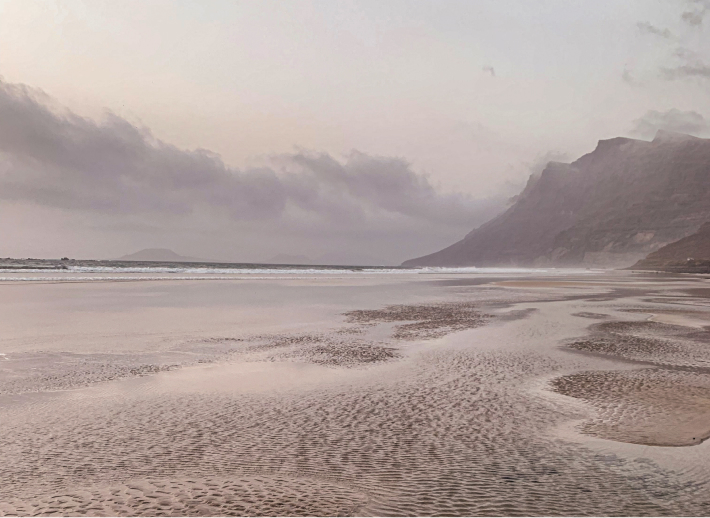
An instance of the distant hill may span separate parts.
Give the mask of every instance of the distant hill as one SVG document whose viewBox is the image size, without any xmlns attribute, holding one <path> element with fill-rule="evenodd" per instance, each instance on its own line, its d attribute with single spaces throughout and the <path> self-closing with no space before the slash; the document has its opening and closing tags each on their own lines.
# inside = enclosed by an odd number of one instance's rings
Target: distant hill
<svg viewBox="0 0 710 518">
<path fill-rule="evenodd" d="M 144 249 L 135 253 L 123 256 L 117 259 L 119 261 L 130 261 L 163 262 L 207 262 L 205 260 L 186 256 L 182 256 L 169 249 L 159 248 L 153 248 L 149 249 Z"/>
<path fill-rule="evenodd" d="M 650 254 L 646 258 L 639 261 L 630 268 L 636 270 L 651 270 L 706 273 L 710 264 L 710 222 L 704 224 L 696 233 L 669 244 Z"/>
<path fill-rule="evenodd" d="M 462 240 L 438 252 L 404 262 L 403 266 L 581 266 L 626 267 L 665 245 L 692 234 L 705 222 L 710 220 L 710 140 L 660 130 L 652 142 L 621 138 L 600 141 L 594 151 L 569 164 L 552 162 L 538 175 L 531 176 L 525 189 L 507 211 L 471 232 Z"/>
</svg>

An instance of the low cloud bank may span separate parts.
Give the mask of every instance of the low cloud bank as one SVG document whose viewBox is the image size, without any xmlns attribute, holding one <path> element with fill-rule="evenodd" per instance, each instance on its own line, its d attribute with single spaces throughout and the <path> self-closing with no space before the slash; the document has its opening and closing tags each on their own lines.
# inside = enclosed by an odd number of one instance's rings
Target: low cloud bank
<svg viewBox="0 0 710 518">
<path fill-rule="evenodd" d="M 501 204 L 496 200 L 476 200 L 467 195 L 444 193 L 425 176 L 415 172 L 406 160 L 354 152 L 341 159 L 323 153 L 301 152 L 273 157 L 269 165 L 258 168 L 238 169 L 226 165 L 218 155 L 206 150 L 184 150 L 162 141 L 145 128 L 140 128 L 111 113 L 98 122 L 56 107 L 40 90 L 0 81 L 0 199 L 97 214 L 120 222 L 125 217 L 183 218 L 198 214 L 221 224 L 231 221 L 242 227 L 252 221 L 263 230 L 270 222 L 276 234 L 279 228 L 302 228 L 311 235 L 314 227 L 324 230 L 324 240 L 331 232 L 355 230 L 362 236 L 369 229 L 380 237 L 385 227 L 410 236 L 420 227 L 432 232 L 441 229 L 466 231 L 493 215 Z"/>
</svg>

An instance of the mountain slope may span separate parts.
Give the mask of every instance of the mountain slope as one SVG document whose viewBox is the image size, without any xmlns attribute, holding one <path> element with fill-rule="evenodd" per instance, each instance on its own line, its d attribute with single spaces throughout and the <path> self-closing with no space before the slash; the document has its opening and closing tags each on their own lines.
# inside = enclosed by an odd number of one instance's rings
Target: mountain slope
<svg viewBox="0 0 710 518">
<path fill-rule="evenodd" d="M 695 270 L 703 264 L 706 271 L 710 258 L 710 222 L 703 225 L 696 233 L 669 244 L 652 253 L 632 266 L 631 269 L 640 270 L 665 270 L 676 271 Z"/>
<path fill-rule="evenodd" d="M 664 245 L 693 233 L 701 224 L 710 219 L 710 140 L 660 131 L 652 142 L 621 138 L 600 141 L 595 150 L 570 164 L 550 163 L 538 177 L 532 176 L 523 192 L 506 212 L 471 232 L 462 240 L 439 252 L 404 262 L 403 266 L 581 266 L 627 266 Z"/>
</svg>

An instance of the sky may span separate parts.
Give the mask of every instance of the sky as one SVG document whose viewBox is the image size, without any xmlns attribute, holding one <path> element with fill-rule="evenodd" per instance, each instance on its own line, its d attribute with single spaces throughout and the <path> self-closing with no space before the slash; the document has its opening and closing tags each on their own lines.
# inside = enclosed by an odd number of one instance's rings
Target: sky
<svg viewBox="0 0 710 518">
<path fill-rule="evenodd" d="M 446 247 L 498 213 L 549 158 L 572 160 L 594 149 L 598 140 L 620 136 L 648 139 L 660 128 L 710 137 L 710 0 L 599 0 L 592 2 L 490 0 L 292 1 L 66 1 L 0 0 L 0 256 L 113 258 L 145 248 L 169 248 L 181 254 L 215 260 L 259 262 L 280 254 L 305 255 L 317 261 L 393 264 Z"/>
</svg>

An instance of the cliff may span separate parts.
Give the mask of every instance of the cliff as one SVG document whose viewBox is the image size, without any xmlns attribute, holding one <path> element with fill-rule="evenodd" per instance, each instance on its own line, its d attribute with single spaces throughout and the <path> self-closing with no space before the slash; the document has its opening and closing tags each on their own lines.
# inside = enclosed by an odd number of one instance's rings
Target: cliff
<svg viewBox="0 0 710 518">
<path fill-rule="evenodd" d="M 460 241 L 438 252 L 404 262 L 403 266 L 579 266 L 626 267 L 667 244 L 692 234 L 706 221 L 710 220 L 710 140 L 660 131 L 652 142 L 621 138 L 599 141 L 595 150 L 570 164 L 550 163 L 539 176 L 531 176 L 525 189 L 507 211 L 468 234 Z"/>
<path fill-rule="evenodd" d="M 638 270 L 652 270 L 695 273 L 708 273 L 710 269 L 710 223 L 705 223 L 696 233 L 669 244 L 652 253 L 632 266 L 631 269 Z"/>
</svg>

